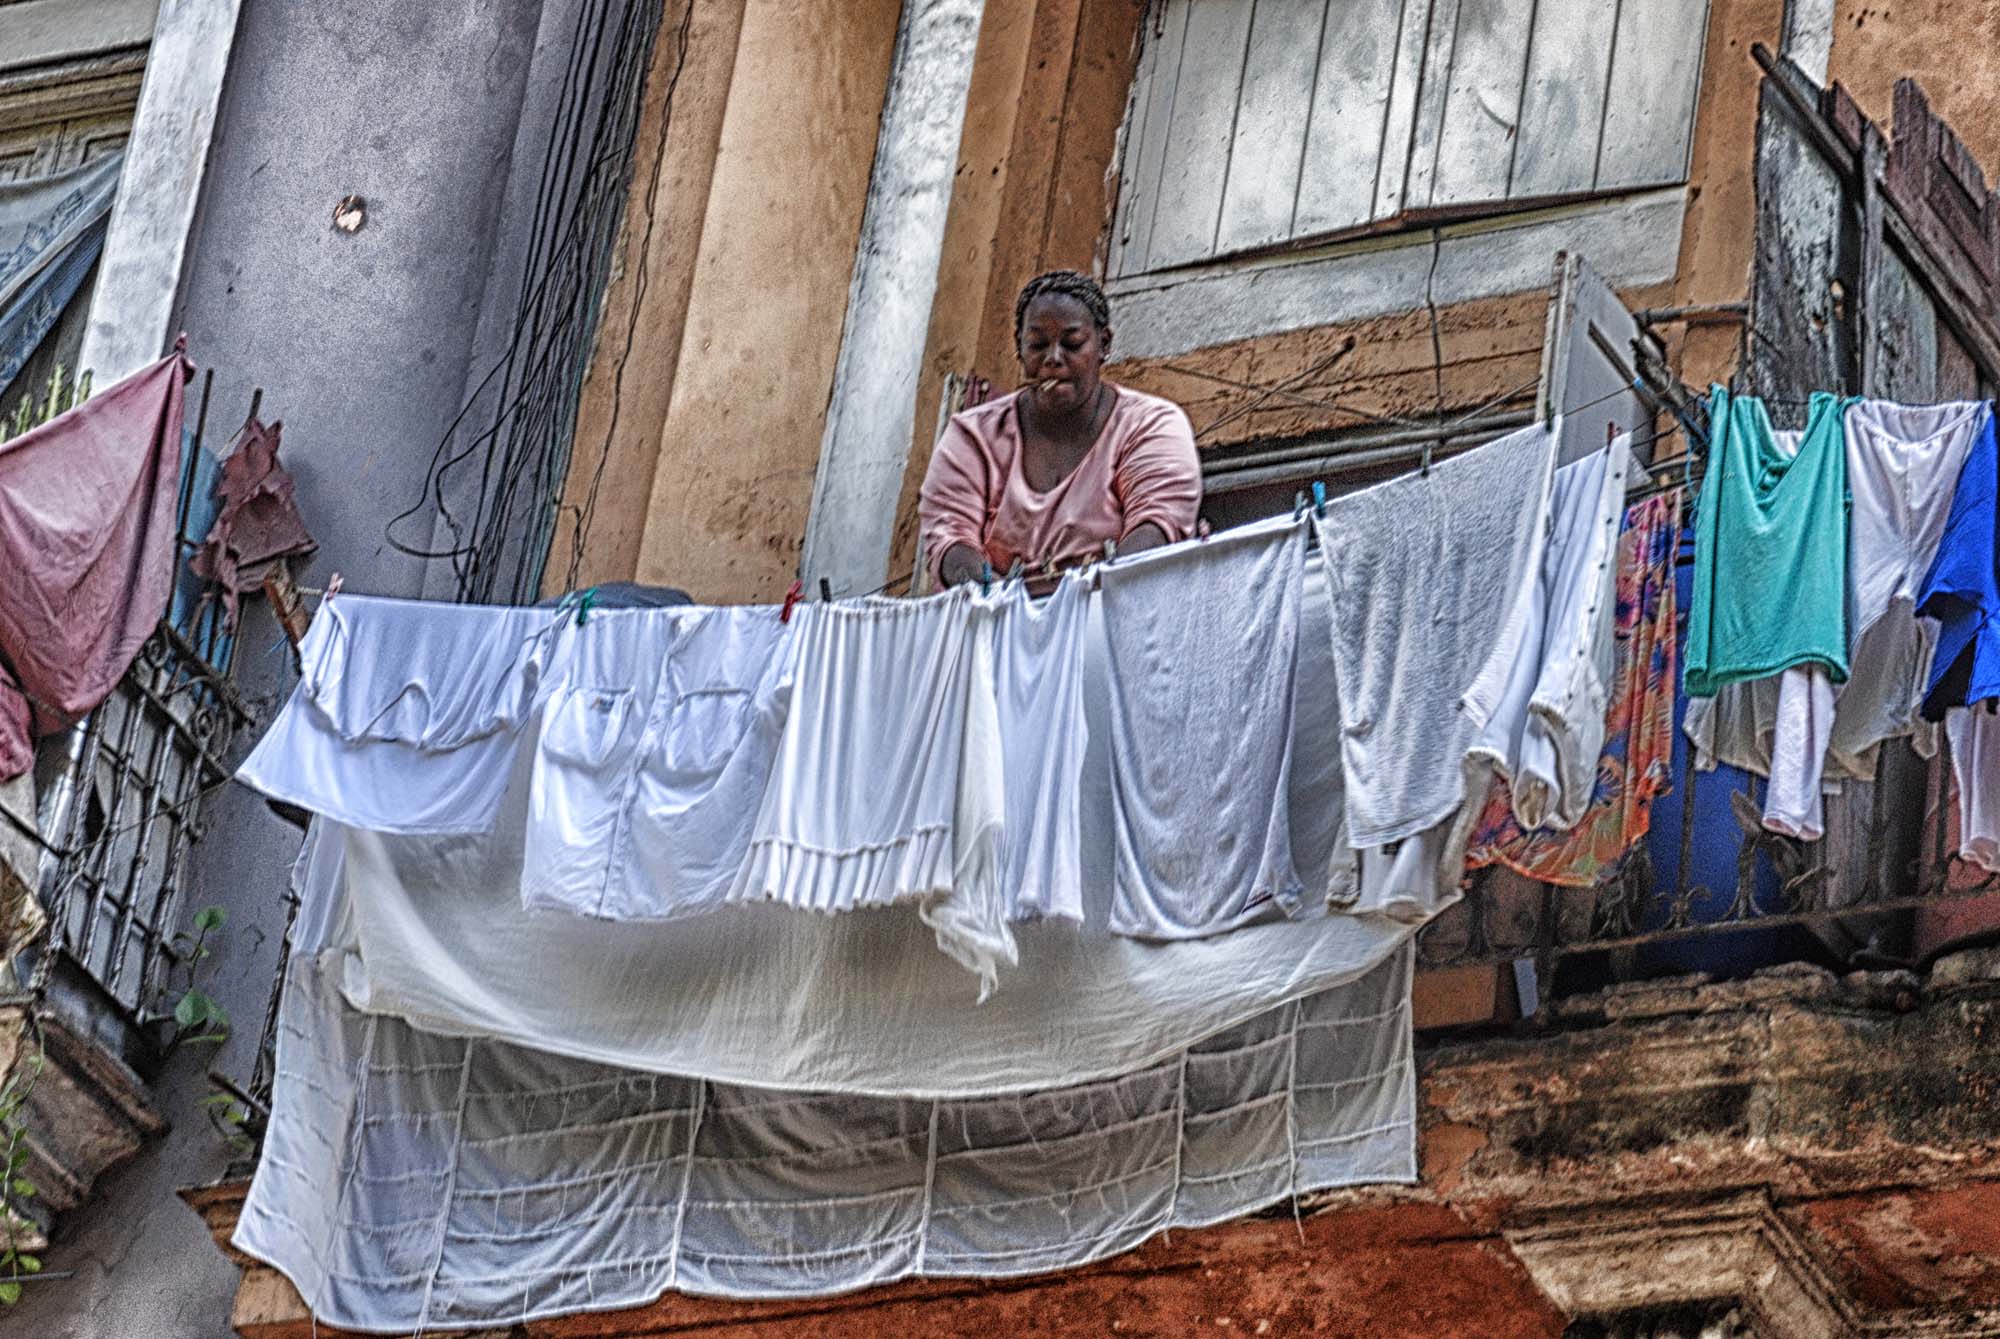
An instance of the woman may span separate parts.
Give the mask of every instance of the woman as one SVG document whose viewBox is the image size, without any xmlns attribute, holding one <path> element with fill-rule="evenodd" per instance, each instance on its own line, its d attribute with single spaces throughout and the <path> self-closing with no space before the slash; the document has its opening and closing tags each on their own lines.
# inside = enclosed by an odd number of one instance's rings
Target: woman
<svg viewBox="0 0 2000 1339">
<path fill-rule="evenodd" d="M 1201 496 L 1200 471 L 1189 421 L 1181 409 L 1169 401 L 1114 385 L 1100 376 L 1111 342 L 1108 301 L 1097 283 L 1075 271 L 1053 271 L 1030 280 L 1017 298 L 1015 332 L 1024 388 L 954 416 L 934 449 L 921 494 L 919 515 L 929 570 L 942 587 L 978 579 L 989 565 L 995 574 L 1006 574 L 1016 562 L 1038 575 L 1098 557 L 1109 540 L 1124 554 L 1187 538 L 1195 532 Z"/>
</svg>

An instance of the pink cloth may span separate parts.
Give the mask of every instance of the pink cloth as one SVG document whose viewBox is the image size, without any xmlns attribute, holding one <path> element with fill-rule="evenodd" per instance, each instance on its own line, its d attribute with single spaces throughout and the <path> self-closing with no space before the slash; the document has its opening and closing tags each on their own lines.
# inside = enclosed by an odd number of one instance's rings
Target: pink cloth
<svg viewBox="0 0 2000 1339">
<path fill-rule="evenodd" d="M 1114 385 L 1117 400 L 1096 442 L 1072 472 L 1047 493 L 1034 490 L 1023 476 L 1017 392 L 954 415 L 935 447 L 922 488 L 919 515 L 927 562 L 934 579 L 946 552 L 961 541 L 981 551 L 1000 574 L 1019 559 L 1029 571 L 1040 571 L 1046 562 L 1060 567 L 1100 554 L 1105 540 L 1119 540 L 1146 522 L 1157 524 L 1171 542 L 1194 534 L 1201 497 L 1200 465 L 1186 413 L 1170 401 Z"/>
<path fill-rule="evenodd" d="M 175 573 L 176 519 L 185 383 L 193 368 L 178 351 L 32 431 L 0 445 L 0 781 L 18 775 L 33 763 L 32 737 L 62 729 L 100 704 L 130 665 L 166 609 Z"/>
</svg>

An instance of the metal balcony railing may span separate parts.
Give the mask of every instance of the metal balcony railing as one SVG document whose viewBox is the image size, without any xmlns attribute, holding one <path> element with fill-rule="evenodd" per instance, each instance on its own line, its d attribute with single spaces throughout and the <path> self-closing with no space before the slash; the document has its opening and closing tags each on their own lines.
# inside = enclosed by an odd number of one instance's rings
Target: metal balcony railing
<svg viewBox="0 0 2000 1339">
<path fill-rule="evenodd" d="M 158 1000 L 178 959 L 175 936 L 184 917 L 190 847 L 202 836 L 202 797 L 229 777 L 223 759 L 235 730 L 249 718 L 228 680 L 228 665 L 211 665 L 185 636 L 163 622 L 108 699 L 63 741 L 62 768 L 44 796 L 43 813 L 56 817 L 41 866 L 41 894 L 50 926 L 46 952 L 68 958 L 123 1009 L 137 1016 Z"/>
</svg>

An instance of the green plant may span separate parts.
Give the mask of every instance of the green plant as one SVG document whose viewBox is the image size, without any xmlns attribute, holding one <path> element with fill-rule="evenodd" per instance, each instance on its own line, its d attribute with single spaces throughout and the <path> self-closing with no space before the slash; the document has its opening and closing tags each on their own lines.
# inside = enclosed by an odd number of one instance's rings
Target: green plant
<svg viewBox="0 0 2000 1339">
<path fill-rule="evenodd" d="M 25 1173 L 29 1152 L 26 1141 L 25 1107 L 45 1061 L 38 1042 L 34 1053 L 23 1057 L 0 1086 L 0 1144 L 5 1150 L 5 1176 L 0 1178 L 0 1222 L 4 1222 L 5 1239 L 0 1248 L 0 1306 L 13 1306 L 21 1297 L 24 1277 L 40 1273 L 42 1260 L 22 1249 L 20 1236 L 27 1202 L 38 1194 L 36 1185 Z"/>
<path fill-rule="evenodd" d="M 227 1011 L 200 987 L 204 974 L 204 966 L 214 955 L 208 938 L 225 923 L 226 917 L 221 907 L 209 906 L 201 909 L 192 920 L 193 932 L 177 932 L 174 938 L 186 975 L 185 985 L 172 1010 L 175 1032 L 168 1045 L 172 1049 L 191 1042 L 224 1042 L 229 1036 L 230 1020 Z"/>
<path fill-rule="evenodd" d="M 44 396 L 38 397 L 33 387 L 17 402 L 10 413 L 0 413 L 0 442 L 21 435 L 75 406 L 90 395 L 91 373 L 85 372 L 80 378 L 72 379 L 67 369 L 58 363 L 52 371 Z"/>
</svg>

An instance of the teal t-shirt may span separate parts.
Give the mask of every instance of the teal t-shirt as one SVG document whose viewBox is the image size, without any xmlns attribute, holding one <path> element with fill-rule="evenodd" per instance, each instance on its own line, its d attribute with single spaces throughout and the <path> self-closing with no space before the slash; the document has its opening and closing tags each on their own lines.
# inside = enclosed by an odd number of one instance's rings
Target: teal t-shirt
<svg viewBox="0 0 2000 1339">
<path fill-rule="evenodd" d="M 1787 454 L 1777 441 L 1764 402 L 1712 388 L 1710 453 L 1697 509 L 1695 572 L 1686 646 L 1685 689 L 1690 696 L 1711 696 L 1728 683 L 1766 678 L 1803 663 L 1824 665 L 1835 683 L 1848 677 L 1845 599 L 1848 534 L 1848 503 L 1843 418 L 1850 401 L 1822 392 L 1811 396 L 1806 427 L 1796 454 Z"/>
</svg>

